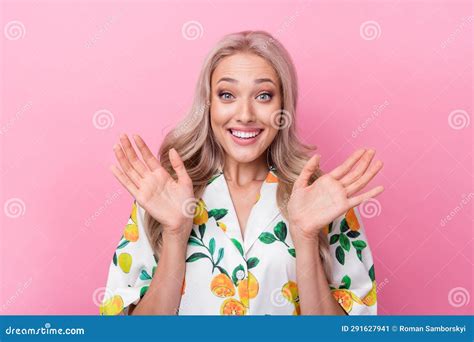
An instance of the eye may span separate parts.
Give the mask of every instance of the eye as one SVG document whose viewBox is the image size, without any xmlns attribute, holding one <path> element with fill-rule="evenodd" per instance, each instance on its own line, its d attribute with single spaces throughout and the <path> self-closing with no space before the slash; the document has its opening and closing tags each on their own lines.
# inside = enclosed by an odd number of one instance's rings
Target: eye
<svg viewBox="0 0 474 342">
<path fill-rule="evenodd" d="M 227 92 L 220 92 L 218 96 L 220 96 L 218 97 L 225 100 L 229 100 L 234 96 L 231 93 Z"/>
<path fill-rule="evenodd" d="M 265 101 L 269 101 L 272 99 L 273 95 L 270 93 L 267 92 L 260 94 L 256 97 L 259 98 L 261 100 Z"/>
</svg>

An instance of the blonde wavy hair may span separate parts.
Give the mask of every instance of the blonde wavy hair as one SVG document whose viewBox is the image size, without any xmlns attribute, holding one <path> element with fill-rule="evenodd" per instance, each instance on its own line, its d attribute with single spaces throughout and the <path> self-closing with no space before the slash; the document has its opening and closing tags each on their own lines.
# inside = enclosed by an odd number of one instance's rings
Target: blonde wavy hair
<svg viewBox="0 0 474 342">
<path fill-rule="evenodd" d="M 239 53 L 250 53 L 262 57 L 272 65 L 279 77 L 282 97 L 282 113 L 287 116 L 281 119 L 290 124 L 283 125 L 267 150 L 267 161 L 274 167 L 279 180 L 277 191 L 277 202 L 283 217 L 287 217 L 287 205 L 294 183 L 302 169 L 316 147 L 304 144 L 298 139 L 296 131 L 296 110 L 298 93 L 296 72 L 290 55 L 281 43 L 267 32 L 260 31 L 244 31 L 226 35 L 214 46 L 205 59 L 195 89 L 195 94 L 192 105 L 186 117 L 173 129 L 164 138 L 158 154 L 162 166 L 176 179 L 176 175 L 171 165 L 168 153 L 170 148 L 174 147 L 181 157 L 188 173 L 193 182 L 194 193 L 196 198 L 201 197 L 209 179 L 223 168 L 224 156 L 224 151 L 215 138 L 211 127 L 210 119 L 211 78 L 213 72 L 220 61 L 225 57 Z M 162 245 L 162 230 L 159 222 L 146 212 L 145 217 L 146 230 L 155 254 L 159 256 Z M 320 254 L 328 281 L 332 284 L 331 268 L 332 268 L 327 235 L 321 231 L 319 238 Z M 324 173 L 320 169 L 311 177 L 311 183 Z"/>
</svg>

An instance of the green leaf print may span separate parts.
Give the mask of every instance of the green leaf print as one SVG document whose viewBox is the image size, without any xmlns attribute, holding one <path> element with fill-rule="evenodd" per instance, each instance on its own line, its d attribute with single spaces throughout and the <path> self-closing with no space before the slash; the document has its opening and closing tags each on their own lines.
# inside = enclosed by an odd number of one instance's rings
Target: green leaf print
<svg viewBox="0 0 474 342">
<path fill-rule="evenodd" d="M 131 241 L 125 240 L 124 241 L 120 243 L 117 247 L 117 249 L 120 249 L 126 246 Z"/>
<path fill-rule="evenodd" d="M 228 211 L 228 209 L 213 209 L 209 211 L 208 212 L 209 218 L 212 217 L 217 221 L 221 219 L 227 215 Z"/>
<path fill-rule="evenodd" d="M 340 234 L 340 238 L 339 239 L 341 247 L 348 252 L 349 252 L 350 248 L 350 243 L 349 239 L 346 235 L 342 234 Z"/>
<path fill-rule="evenodd" d="M 207 255 L 203 253 L 197 252 L 198 253 L 194 253 L 187 258 L 186 261 L 187 262 L 193 262 L 200 259 L 205 258 L 211 259 Z"/>
<path fill-rule="evenodd" d="M 353 241 L 352 244 L 357 250 L 361 250 L 365 248 L 367 245 L 365 241 L 361 240 L 355 240 L 357 241 Z"/>
<path fill-rule="evenodd" d="M 116 267 L 117 265 L 117 255 L 115 251 L 113 257 L 113 262 Z"/>
<path fill-rule="evenodd" d="M 152 278 L 147 272 L 146 270 L 142 270 L 140 274 L 140 279 L 143 280 L 151 280 Z"/>
<path fill-rule="evenodd" d="M 369 270 L 369 276 L 372 281 L 376 280 L 375 279 L 375 275 L 374 266 L 373 264 Z"/>
<path fill-rule="evenodd" d="M 217 266 L 223 257 L 224 255 L 224 248 L 220 248 L 218 252 L 218 257 L 216 263 Z"/>
<path fill-rule="evenodd" d="M 209 243 L 209 250 L 212 257 L 214 255 L 215 247 L 215 239 L 213 238 L 212 237 Z"/>
<path fill-rule="evenodd" d="M 357 257 L 358 257 L 360 261 L 364 261 L 362 259 L 362 250 L 358 249 L 359 250 L 356 250 Z"/>
<path fill-rule="evenodd" d="M 150 286 L 143 286 L 140 291 L 140 298 L 142 298 L 145 294 L 147 291 L 149 287 Z"/>
<path fill-rule="evenodd" d="M 345 275 L 342 279 L 343 285 L 341 285 L 340 284 L 339 289 L 349 289 L 351 284 L 351 278 L 347 275 Z"/>
<path fill-rule="evenodd" d="M 348 230 L 349 228 L 349 227 L 345 218 L 341 221 L 340 228 L 341 232 L 344 232 Z"/>
<path fill-rule="evenodd" d="M 293 256 L 294 257 L 296 257 L 296 253 L 294 248 L 289 248 L 288 250 L 289 254 Z"/>
<path fill-rule="evenodd" d="M 237 248 L 242 256 L 244 255 L 243 249 L 242 246 L 239 241 L 233 238 L 231 240 L 233 243 Z"/>
<path fill-rule="evenodd" d="M 330 245 L 331 245 L 337 242 L 338 240 L 339 242 L 339 234 L 335 234 L 331 236 L 330 239 Z"/>
<path fill-rule="evenodd" d="M 190 237 L 188 241 L 189 246 L 190 245 L 199 246 L 203 246 L 203 244 L 197 239 L 193 237 Z"/>
<path fill-rule="evenodd" d="M 213 181 L 221 175 L 221 173 L 220 173 L 216 175 L 215 175 L 210 179 L 207 181 L 207 185 L 211 184 Z"/>
<path fill-rule="evenodd" d="M 345 262 L 345 256 L 344 251 L 341 246 L 338 246 L 336 249 L 336 258 L 342 266 Z"/>
<path fill-rule="evenodd" d="M 192 229 L 190 235 L 193 237 L 198 238 L 198 237 L 194 229 Z"/>
<path fill-rule="evenodd" d="M 274 232 L 276 237 L 281 241 L 284 242 L 286 238 L 287 234 L 287 229 L 286 224 L 282 221 L 281 221 L 277 223 L 277 224 L 274 228 Z"/>
<path fill-rule="evenodd" d="M 152 270 L 152 278 L 154 276 L 157 266 L 154 266 Z"/>
<path fill-rule="evenodd" d="M 333 221 L 329 223 L 328 230 L 329 235 L 332 231 L 333 225 Z"/>
<path fill-rule="evenodd" d="M 204 224 L 200 225 L 199 226 L 199 231 L 201 239 L 202 240 L 204 236 L 206 228 L 206 225 Z"/>
<path fill-rule="evenodd" d="M 250 269 L 254 267 L 259 263 L 259 259 L 256 257 L 252 257 L 247 260 L 247 268 Z"/>
<path fill-rule="evenodd" d="M 346 235 L 350 238 L 357 238 L 360 234 L 359 232 L 355 231 L 349 231 Z"/>
<path fill-rule="evenodd" d="M 277 240 L 275 236 L 273 234 L 266 232 L 262 232 L 264 233 L 261 233 L 258 239 L 262 242 L 266 244 L 270 244 L 276 241 Z"/>
</svg>

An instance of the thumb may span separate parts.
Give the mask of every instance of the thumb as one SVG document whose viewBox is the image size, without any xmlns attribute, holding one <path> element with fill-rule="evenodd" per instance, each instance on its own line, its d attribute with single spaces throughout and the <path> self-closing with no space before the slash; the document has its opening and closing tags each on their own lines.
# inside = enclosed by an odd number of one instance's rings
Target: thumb
<svg viewBox="0 0 474 342">
<path fill-rule="evenodd" d="M 318 167 L 321 155 L 315 154 L 307 161 L 300 174 L 294 184 L 294 188 L 302 188 L 307 186 L 309 181 L 311 177 L 316 171 Z"/>
<path fill-rule="evenodd" d="M 189 175 L 188 175 L 183 162 L 178 153 L 173 147 L 169 151 L 169 158 L 172 166 L 178 177 L 178 183 L 186 182 L 190 181 L 190 179 Z"/>
</svg>

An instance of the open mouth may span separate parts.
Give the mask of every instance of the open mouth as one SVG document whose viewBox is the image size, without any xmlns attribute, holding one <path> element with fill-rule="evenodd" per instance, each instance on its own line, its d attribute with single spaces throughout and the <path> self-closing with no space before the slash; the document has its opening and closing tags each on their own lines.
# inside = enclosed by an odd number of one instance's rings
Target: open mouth
<svg viewBox="0 0 474 342">
<path fill-rule="evenodd" d="M 244 140 L 250 140 L 254 139 L 259 135 L 260 135 L 263 130 L 264 129 L 258 129 L 247 131 L 238 130 L 234 129 L 228 129 L 228 130 L 233 137 Z"/>
</svg>

